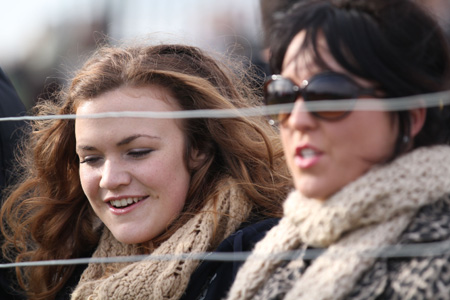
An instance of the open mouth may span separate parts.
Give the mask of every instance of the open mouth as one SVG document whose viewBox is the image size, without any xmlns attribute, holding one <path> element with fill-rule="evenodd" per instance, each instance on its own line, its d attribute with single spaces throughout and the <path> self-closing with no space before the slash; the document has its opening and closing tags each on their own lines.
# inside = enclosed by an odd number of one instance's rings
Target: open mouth
<svg viewBox="0 0 450 300">
<path fill-rule="evenodd" d="M 302 149 L 300 153 L 301 157 L 307 159 L 312 158 L 318 155 L 318 154 L 319 153 L 314 150 L 310 148 L 304 148 L 306 149 Z"/>
<path fill-rule="evenodd" d="M 113 207 L 118 208 L 122 208 L 127 207 L 136 203 L 146 198 L 147 197 L 129 197 L 131 198 L 126 198 L 118 200 L 111 200 L 110 203 Z"/>
<path fill-rule="evenodd" d="M 297 147 L 295 150 L 295 162 L 296 166 L 302 169 L 305 169 L 310 168 L 317 164 L 320 160 L 324 153 L 311 146 L 306 145 L 301 147 Z"/>
</svg>

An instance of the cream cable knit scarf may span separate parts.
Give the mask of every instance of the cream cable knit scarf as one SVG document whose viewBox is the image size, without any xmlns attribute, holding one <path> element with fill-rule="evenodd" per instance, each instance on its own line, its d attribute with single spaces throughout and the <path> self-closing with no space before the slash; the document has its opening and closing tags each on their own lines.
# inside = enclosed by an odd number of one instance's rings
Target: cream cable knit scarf
<svg viewBox="0 0 450 300">
<path fill-rule="evenodd" d="M 78 285 L 72 295 L 72 299 L 128 299 L 132 300 L 141 299 L 179 299 L 187 286 L 191 274 L 198 265 L 199 261 L 189 260 L 155 261 L 151 260 L 113 266 L 104 264 L 90 264 L 84 272 Z M 200 213 L 192 218 L 166 241 L 153 251 L 153 255 L 191 253 L 199 253 L 213 250 L 222 240 L 235 231 L 248 216 L 251 209 L 249 202 L 239 188 L 235 186 L 233 180 L 225 180 L 218 187 L 219 194 L 216 201 L 210 199 Z M 117 241 L 106 227 L 93 257 L 111 257 L 138 254 L 136 246 L 123 244 Z M 104 278 L 105 271 L 115 268 L 122 269 L 111 276 Z M 218 232 L 213 236 L 213 226 L 217 220 L 219 227 Z M 212 209 L 217 208 L 218 215 L 216 219 Z"/>
<path fill-rule="evenodd" d="M 450 146 L 437 146 L 428 148 L 420 148 L 399 158 L 387 165 L 374 167 L 370 171 L 335 194 L 325 202 L 306 198 L 296 191 L 290 194 L 284 205 L 284 216 L 278 225 L 271 230 L 256 246 L 254 252 L 240 270 L 229 294 L 228 300 L 237 300 L 252 299 L 281 261 L 260 259 L 260 255 L 271 254 L 298 249 L 306 245 L 328 249 L 308 267 L 305 272 L 286 295 L 285 299 L 343 299 L 351 290 L 364 271 L 371 267 L 375 260 L 374 256 L 364 255 L 365 250 L 374 249 L 395 243 L 420 207 L 432 203 L 450 192 Z M 303 265 L 301 260 L 290 262 L 290 265 Z"/>
</svg>

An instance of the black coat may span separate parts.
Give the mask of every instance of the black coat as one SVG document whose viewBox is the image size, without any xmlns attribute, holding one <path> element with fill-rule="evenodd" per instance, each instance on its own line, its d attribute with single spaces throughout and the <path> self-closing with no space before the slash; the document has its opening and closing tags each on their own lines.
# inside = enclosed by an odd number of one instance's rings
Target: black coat
<svg viewBox="0 0 450 300">
<path fill-rule="evenodd" d="M 3 194 L 3 190 L 6 185 L 13 183 L 16 174 L 12 170 L 15 165 L 14 160 L 14 152 L 17 146 L 17 143 L 22 134 L 21 130 L 26 123 L 23 121 L 2 121 L 0 124 L 0 193 Z M 15 117 L 25 114 L 25 108 L 12 84 L 3 71 L 0 69 L 0 118 L 9 117 Z"/>
<path fill-rule="evenodd" d="M 236 260 L 232 262 L 220 261 L 209 261 L 205 260 L 191 276 L 188 286 L 181 300 L 211 300 L 224 299 L 233 282 L 240 267 L 245 262 Z M 250 252 L 254 247 L 256 243 L 262 239 L 269 230 L 279 222 L 279 219 L 273 218 L 257 222 L 252 224 L 244 223 L 241 228 L 224 240 L 218 247 L 215 252 L 218 253 L 222 252 L 226 253 L 235 252 Z"/>
<path fill-rule="evenodd" d="M 14 157 L 14 152 L 17 146 L 17 143 L 23 132 L 19 129 L 26 124 L 22 121 L 2 121 L 0 124 L 0 196 L 3 200 L 3 191 L 6 186 L 14 182 L 16 174 L 13 170 L 15 166 Z M 21 101 L 13 86 L 0 67 L 0 118 L 11 117 L 22 115 L 25 113 L 25 107 Z M 11 289 L 14 276 L 14 269 L 0 269 L 0 299 L 8 300 L 11 299 L 25 299 L 22 297 L 12 295 L 12 289 Z M 0 254 L 1 262 L 5 262 L 2 255 Z M 0 241 L 4 241 L 2 237 Z"/>
</svg>

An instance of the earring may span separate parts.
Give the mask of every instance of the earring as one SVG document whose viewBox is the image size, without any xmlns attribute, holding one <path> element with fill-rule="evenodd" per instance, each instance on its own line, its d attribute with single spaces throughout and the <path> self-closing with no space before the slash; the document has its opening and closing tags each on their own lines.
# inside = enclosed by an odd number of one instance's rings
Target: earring
<svg viewBox="0 0 450 300">
<path fill-rule="evenodd" d="M 405 144 L 409 142 L 409 136 L 405 135 L 403 137 L 403 143 L 405 143 Z"/>
</svg>

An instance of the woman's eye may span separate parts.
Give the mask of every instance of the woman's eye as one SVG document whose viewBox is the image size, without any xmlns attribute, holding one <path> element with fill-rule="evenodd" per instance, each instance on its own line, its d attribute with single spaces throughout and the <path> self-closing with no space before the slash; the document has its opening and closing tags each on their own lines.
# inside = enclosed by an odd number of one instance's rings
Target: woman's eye
<svg viewBox="0 0 450 300">
<path fill-rule="evenodd" d="M 90 164 L 94 164 L 100 160 L 101 158 L 98 156 L 87 156 L 82 159 L 80 159 L 80 164 L 85 164 L 83 163 Z"/>
<path fill-rule="evenodd" d="M 131 157 L 139 158 L 144 156 L 152 152 L 154 150 L 152 149 L 138 149 L 136 150 L 132 150 L 128 152 L 128 155 L 133 156 Z"/>
</svg>

